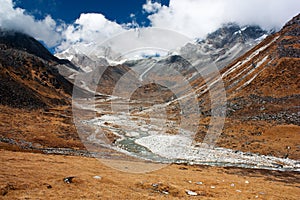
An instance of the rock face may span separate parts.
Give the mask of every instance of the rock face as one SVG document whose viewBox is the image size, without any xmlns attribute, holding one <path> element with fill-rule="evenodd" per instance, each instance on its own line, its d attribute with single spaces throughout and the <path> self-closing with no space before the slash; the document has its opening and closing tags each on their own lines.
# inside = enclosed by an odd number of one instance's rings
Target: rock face
<svg viewBox="0 0 300 200">
<path fill-rule="evenodd" d="M 30 36 L 20 33 L 1 30 L 0 33 L 0 104 L 20 108 L 27 108 L 31 109 L 36 108 L 40 108 L 53 105 L 63 105 L 68 103 L 73 88 L 72 84 L 61 75 L 55 66 L 69 63 L 69 61 L 59 59 L 55 57 L 41 44 Z"/>
<path fill-rule="evenodd" d="M 186 59 L 193 64 L 201 62 L 203 67 L 211 63 L 215 63 L 215 64 L 220 70 L 227 65 L 235 59 L 247 52 L 250 48 L 258 44 L 262 40 L 269 34 L 268 32 L 263 30 L 257 26 L 251 26 L 241 27 L 234 23 L 230 23 L 225 25 L 214 32 L 207 35 L 206 39 L 199 40 L 195 43 L 189 43 L 180 50 L 180 55 Z"/>
<path fill-rule="evenodd" d="M 296 58 L 300 58 L 299 42 L 300 32 L 300 26 L 299 28 L 300 20 L 300 15 L 299 15 L 295 17 L 291 21 L 287 23 L 284 27 L 285 32 L 282 34 L 284 34 L 284 38 L 278 44 L 278 52 L 280 57 L 287 57 Z"/>
<path fill-rule="evenodd" d="M 232 23 L 225 25 L 216 31 L 212 33 L 208 34 L 206 41 L 199 41 L 199 44 L 207 43 L 208 44 L 212 44 L 213 47 L 217 49 L 219 48 L 223 48 L 227 46 L 231 46 L 236 43 L 239 42 L 244 43 L 252 41 L 250 40 L 255 40 L 261 37 L 266 34 L 267 34 L 267 31 L 262 30 L 259 26 L 250 26 L 240 27 L 239 25 Z"/>
</svg>

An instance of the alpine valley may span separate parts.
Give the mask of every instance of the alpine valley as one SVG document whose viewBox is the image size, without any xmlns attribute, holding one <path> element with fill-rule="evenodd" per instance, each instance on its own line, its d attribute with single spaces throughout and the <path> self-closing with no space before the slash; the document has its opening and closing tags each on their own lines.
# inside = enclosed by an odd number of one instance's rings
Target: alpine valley
<svg viewBox="0 0 300 200">
<path fill-rule="evenodd" d="M 85 48 L 75 45 L 64 51 L 53 55 L 39 42 L 29 35 L 0 28 L 0 148 L 1 153 L 0 198 L 7 199 L 142 199 L 187 199 L 195 197 L 206 199 L 298 199 L 300 190 L 299 174 L 300 168 L 300 87 L 300 14 L 285 24 L 280 31 L 266 31 L 257 26 L 250 25 L 241 27 L 235 23 L 226 24 L 202 39 L 196 39 L 163 55 L 155 54 L 136 57 L 125 57 L 112 48 L 87 44 Z M 127 172 L 153 171 L 149 167 L 162 165 L 169 165 L 154 172 L 142 174 L 128 174 Z M 62 178 L 71 176 L 71 184 L 66 184 Z M 94 158 L 104 159 L 106 164 L 99 162 Z"/>
</svg>

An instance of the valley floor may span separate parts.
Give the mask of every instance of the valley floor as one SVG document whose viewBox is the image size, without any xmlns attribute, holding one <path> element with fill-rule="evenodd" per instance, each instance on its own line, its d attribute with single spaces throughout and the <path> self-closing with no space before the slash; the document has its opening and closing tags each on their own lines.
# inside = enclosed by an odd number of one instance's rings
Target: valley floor
<svg viewBox="0 0 300 200">
<path fill-rule="evenodd" d="M 104 164 L 111 161 L 101 162 L 95 158 L 91 158 L 72 156 L 50 155 L 35 153 L 15 152 L 4 150 L 0 150 L 0 199 L 234 199 L 298 199 L 300 192 L 300 174 L 297 172 L 285 172 L 262 170 L 200 166 L 170 165 L 153 172 L 137 174 L 121 172 L 113 169 Z M 75 176 L 72 183 L 68 184 L 63 181 L 64 177 Z M 192 196 L 187 194 L 188 190 L 196 192 L 199 196 Z"/>
</svg>

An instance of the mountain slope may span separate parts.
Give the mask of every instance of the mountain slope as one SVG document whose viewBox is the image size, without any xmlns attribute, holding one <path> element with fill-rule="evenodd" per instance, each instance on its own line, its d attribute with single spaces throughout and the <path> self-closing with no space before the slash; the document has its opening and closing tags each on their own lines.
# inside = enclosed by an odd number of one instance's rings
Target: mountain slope
<svg viewBox="0 0 300 200">
<path fill-rule="evenodd" d="M 213 88 L 217 87 L 216 80 L 222 80 L 226 89 L 227 97 L 227 117 L 224 130 L 218 142 L 218 145 L 239 150 L 254 152 L 282 157 L 300 158 L 299 138 L 300 126 L 299 116 L 300 94 L 300 89 L 299 85 L 300 79 L 299 73 L 300 69 L 300 48 L 299 44 L 300 34 L 300 16 L 298 15 L 285 25 L 281 31 L 268 37 L 258 45 L 223 69 L 220 73 L 220 77 L 212 76 L 207 84 L 201 79 L 198 80 L 197 92 L 200 101 L 206 102 L 202 104 L 204 113 L 202 122 L 210 118 L 210 105 L 210 97 L 208 91 L 200 88 Z M 201 134 L 198 134 L 198 139 L 202 138 Z"/>
<path fill-rule="evenodd" d="M 58 72 L 57 66 L 64 65 L 72 66 L 72 64 L 65 60 L 60 60 L 52 55 L 46 48 L 33 38 L 25 34 L 1 30 L 0 33 L 0 127 L 0 148 L 26 149 L 50 147 L 82 147 L 71 119 L 71 98 L 73 85 Z"/>
<path fill-rule="evenodd" d="M 53 56 L 38 42 L 25 34 L 1 31 L 0 36 L 0 57 L 1 99 L 0 104 L 20 108 L 40 108 L 53 105 L 63 105 L 69 102 L 73 87 L 71 83 L 65 79 L 62 75 L 60 75 L 54 65 L 65 62 L 60 60 Z"/>
<path fill-rule="evenodd" d="M 257 44 L 266 37 L 269 33 L 257 26 L 249 26 L 241 27 L 234 23 L 230 23 L 224 25 L 220 28 L 213 32 L 207 35 L 205 39 L 197 41 L 197 43 L 189 43 L 180 49 L 180 55 L 186 59 L 192 64 L 197 63 L 201 60 L 205 61 L 209 58 L 211 64 L 213 61 L 220 70 L 227 65 L 235 59 L 247 52 L 251 48 Z M 203 67 L 209 63 L 202 62 Z"/>
<path fill-rule="evenodd" d="M 209 65 L 214 64 L 220 69 L 221 69 L 240 56 L 258 43 L 269 34 L 267 32 L 256 26 L 241 27 L 233 23 L 226 24 L 214 32 L 208 34 L 206 38 L 195 42 L 191 42 L 180 48 L 177 55 L 170 55 L 166 57 L 153 59 L 143 59 L 135 61 L 128 61 L 123 64 L 128 65 L 136 71 L 140 73 L 144 79 L 153 79 L 157 75 L 158 77 L 162 76 L 166 76 L 170 77 L 179 73 L 185 77 L 190 79 L 197 75 L 196 69 L 192 66 L 196 65 L 199 70 Z"/>
</svg>

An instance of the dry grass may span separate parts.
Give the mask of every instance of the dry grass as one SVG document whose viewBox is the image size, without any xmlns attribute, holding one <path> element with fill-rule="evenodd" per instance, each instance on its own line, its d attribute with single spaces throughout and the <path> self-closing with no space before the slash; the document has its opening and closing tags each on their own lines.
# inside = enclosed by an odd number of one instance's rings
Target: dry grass
<svg viewBox="0 0 300 200">
<path fill-rule="evenodd" d="M 0 177 L 1 199 L 233 199 L 298 199 L 300 190 L 299 174 L 290 172 L 275 172 L 263 170 L 250 170 L 244 169 L 195 166 L 171 165 L 156 171 L 150 173 L 136 174 L 121 172 L 106 166 L 96 159 L 79 157 L 47 155 L 29 153 L 13 152 L 1 150 Z M 69 176 L 75 176 L 72 184 L 66 184 L 62 179 Z M 188 196 L 186 190 L 196 191 L 200 196 Z M 95 179 L 94 176 L 101 176 L 101 179 Z"/>
</svg>

